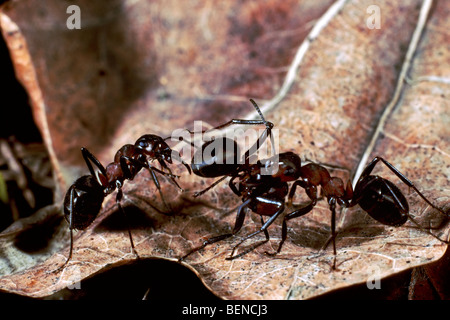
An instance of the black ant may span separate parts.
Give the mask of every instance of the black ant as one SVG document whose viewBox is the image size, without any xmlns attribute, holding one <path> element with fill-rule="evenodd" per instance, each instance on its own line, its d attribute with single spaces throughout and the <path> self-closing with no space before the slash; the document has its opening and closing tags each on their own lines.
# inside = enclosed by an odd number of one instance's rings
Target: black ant
<svg viewBox="0 0 450 320">
<path fill-rule="evenodd" d="M 440 212 L 445 216 L 449 216 L 444 211 L 431 203 L 417 188 L 413 183 L 391 164 L 381 157 L 377 156 L 367 165 L 358 179 L 354 189 L 349 180 L 346 187 L 341 178 L 335 177 L 331 177 L 327 169 L 320 165 L 312 163 L 299 167 L 299 179 L 294 182 L 289 193 L 288 200 L 289 204 L 292 204 L 292 199 L 298 186 L 302 187 L 311 200 L 309 204 L 286 215 L 283 220 L 282 227 L 282 238 L 276 252 L 269 255 L 274 255 L 280 252 L 283 244 L 287 236 L 287 228 L 286 221 L 302 216 L 310 212 L 316 204 L 318 199 L 317 192 L 320 185 L 322 194 L 327 199 L 329 207 L 331 211 L 331 240 L 333 244 L 333 251 L 336 258 L 336 246 L 335 242 L 336 234 L 335 228 L 336 210 L 336 203 L 344 207 L 349 208 L 358 205 L 374 219 L 383 224 L 396 227 L 404 225 L 408 219 L 421 229 L 423 229 L 415 219 L 410 216 L 408 203 L 405 197 L 397 186 L 390 181 L 377 175 L 371 175 L 374 168 L 380 161 L 388 168 L 405 184 L 412 189 L 429 205 Z M 427 233 L 444 243 L 448 244 L 449 242 L 441 239 L 428 231 Z M 332 268 L 335 269 L 336 260 Z"/>
<path fill-rule="evenodd" d="M 69 187 L 64 199 L 64 212 L 65 218 L 69 224 L 70 234 L 70 248 L 69 255 L 65 263 L 58 270 L 66 266 L 72 257 L 73 245 L 73 229 L 84 230 L 93 222 L 99 213 L 105 197 L 117 189 L 116 202 L 121 212 L 126 216 L 120 202 L 123 196 L 122 188 L 125 180 L 133 180 L 139 171 L 144 168 L 148 169 L 155 184 L 166 209 L 171 210 L 164 198 L 156 173 L 169 177 L 176 186 L 181 189 L 175 179 L 179 176 L 173 175 L 167 163 L 172 164 L 174 159 L 180 161 L 191 174 L 191 168 L 182 160 L 178 153 L 172 150 L 165 141 L 170 138 L 164 138 L 151 134 L 147 134 L 140 137 L 134 144 L 127 144 L 120 148 L 115 155 L 113 162 L 104 167 L 96 157 L 85 148 L 80 149 L 90 173 L 79 178 Z M 130 229 L 128 227 L 128 232 L 132 250 L 135 255 L 139 257 L 135 249 Z M 151 164 L 156 159 L 162 168 L 169 172 L 162 171 Z M 93 163 L 98 170 L 94 170 Z"/>
<path fill-rule="evenodd" d="M 207 239 L 203 242 L 203 245 L 192 250 L 179 260 L 184 260 L 186 257 L 210 244 L 217 242 L 235 235 L 242 228 L 247 209 L 251 210 L 260 216 L 262 227 L 257 231 L 247 236 L 234 246 L 230 255 L 225 259 L 230 260 L 242 256 L 269 240 L 269 235 L 267 229 L 274 221 L 279 216 L 284 212 L 285 206 L 285 199 L 288 194 L 289 190 L 288 182 L 296 180 L 299 176 L 300 162 L 300 158 L 292 152 L 287 152 L 276 155 L 268 160 L 259 161 L 255 164 L 246 163 L 236 168 L 234 172 L 230 174 L 231 178 L 229 182 L 229 186 L 232 191 L 241 198 L 243 203 L 239 206 L 235 223 L 232 232 Z M 248 250 L 237 255 L 233 256 L 235 249 L 246 240 L 256 235 L 263 231 L 267 239 Z M 263 174 L 262 170 L 266 169 L 273 166 L 275 162 L 278 168 L 275 173 L 269 174 Z M 269 217 L 265 222 L 263 216 Z M 239 178 L 238 182 L 234 181 Z"/>
<path fill-rule="evenodd" d="M 203 190 L 193 194 L 195 198 L 205 193 L 214 187 L 228 177 L 232 176 L 236 173 L 243 170 L 242 168 L 250 162 L 250 156 L 258 150 L 269 136 L 274 148 L 274 143 L 272 134 L 272 130 L 274 126 L 271 122 L 265 120 L 259 107 L 253 99 L 249 99 L 260 116 L 261 120 L 253 120 L 233 119 L 223 124 L 208 130 L 219 130 L 232 125 L 265 125 L 266 129 L 262 133 L 254 145 L 247 150 L 242 159 L 240 157 L 240 149 L 235 140 L 225 137 L 219 137 L 206 142 L 194 153 L 191 163 L 192 172 L 200 177 L 209 178 L 215 178 L 220 177 L 219 179 Z M 199 132 L 204 134 L 207 130 Z M 192 147 L 196 146 L 191 142 Z M 189 131 L 192 135 L 194 132 Z M 182 137 L 180 140 L 184 140 Z"/>
</svg>

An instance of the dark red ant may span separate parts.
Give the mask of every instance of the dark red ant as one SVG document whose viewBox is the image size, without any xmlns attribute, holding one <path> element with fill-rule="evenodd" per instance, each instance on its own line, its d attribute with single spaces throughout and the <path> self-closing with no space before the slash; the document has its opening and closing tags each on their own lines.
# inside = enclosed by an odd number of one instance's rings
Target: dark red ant
<svg viewBox="0 0 450 320">
<path fill-rule="evenodd" d="M 83 230 L 92 223 L 100 212 L 104 198 L 117 189 L 116 202 L 121 212 L 126 216 L 120 202 L 123 196 L 122 188 L 125 180 L 133 180 L 139 171 L 144 168 L 148 169 L 155 184 L 166 209 L 171 210 L 164 198 L 156 173 L 169 177 L 176 186 L 181 189 L 176 180 L 177 176 L 173 174 L 167 163 L 172 164 L 174 159 L 180 161 L 187 169 L 191 173 L 190 167 L 181 158 L 178 153 L 172 150 L 165 141 L 170 137 L 164 139 L 156 135 L 146 134 L 139 138 L 134 145 L 128 144 L 119 149 L 115 155 L 113 162 L 104 167 L 96 157 L 85 148 L 81 149 L 84 160 L 90 171 L 90 175 L 86 175 L 79 178 L 69 187 L 64 199 L 64 212 L 65 218 L 69 224 L 70 234 L 70 249 L 68 257 L 62 268 L 71 260 L 73 248 L 73 229 Z M 128 232 L 132 250 L 137 257 L 139 257 L 135 249 L 130 229 L 128 227 Z M 155 160 L 159 162 L 161 169 L 168 170 L 166 172 L 155 167 L 150 163 Z M 98 170 L 94 170 L 93 163 Z"/>
<path fill-rule="evenodd" d="M 331 229 L 334 255 L 336 256 L 336 247 L 335 242 L 336 234 L 335 227 L 336 203 L 344 207 L 351 207 L 358 205 L 373 218 L 383 224 L 394 226 L 401 226 L 409 219 L 420 228 L 419 224 L 409 215 L 409 208 L 407 200 L 398 188 L 391 182 L 379 176 L 371 175 L 372 170 L 379 161 L 385 164 L 401 181 L 414 190 L 431 206 L 447 216 L 445 212 L 431 203 L 415 186 L 412 182 L 387 161 L 380 157 L 375 157 L 365 169 L 359 178 L 354 191 L 349 180 L 346 186 L 339 177 L 331 177 L 327 169 L 320 165 L 312 163 L 302 166 L 299 156 L 291 152 L 278 154 L 278 159 L 270 159 L 263 162 L 259 161 L 256 165 L 247 165 L 242 167 L 232 175 L 229 185 L 233 192 L 242 198 L 243 203 L 238 209 L 235 225 L 232 232 L 211 238 L 204 241 L 202 246 L 194 249 L 180 259 L 181 260 L 208 245 L 235 235 L 242 227 L 245 217 L 246 207 L 261 216 L 262 228 L 247 236 L 234 246 L 228 260 L 243 256 L 269 240 L 269 235 L 267 229 L 280 214 L 284 211 L 286 194 L 288 197 L 288 204 L 291 205 L 297 186 L 302 187 L 312 202 L 284 216 L 282 227 L 282 239 L 276 252 L 266 254 L 273 255 L 279 253 L 287 237 L 287 226 L 286 221 L 302 216 L 310 212 L 316 204 L 318 199 L 318 186 L 322 188 L 322 193 L 327 199 L 331 212 Z M 245 241 L 263 231 L 266 239 L 262 242 L 239 254 L 234 256 L 235 249 Z M 261 169 L 274 161 L 278 161 L 278 171 L 271 175 L 261 175 Z M 441 239 L 429 232 L 432 236 L 445 243 L 449 243 Z M 290 191 L 287 182 L 294 181 Z M 264 223 L 263 216 L 270 216 L 268 220 Z M 238 186 L 233 181 L 239 177 Z"/>
<path fill-rule="evenodd" d="M 282 238 L 279 244 L 277 251 L 271 255 L 279 253 L 287 236 L 287 226 L 286 221 L 302 216 L 310 212 L 316 204 L 318 199 L 318 186 L 321 187 L 322 195 L 327 199 L 331 213 L 331 240 L 333 244 L 333 252 L 336 257 L 336 246 L 335 242 L 336 234 L 335 228 L 336 210 L 336 203 L 344 207 L 349 208 L 358 205 L 374 219 L 383 224 L 396 227 L 400 226 L 406 223 L 408 219 L 421 229 L 423 229 L 415 219 L 410 216 L 408 203 L 405 197 L 397 186 L 390 181 L 377 175 L 371 175 L 376 164 L 381 161 L 388 168 L 405 184 L 412 189 L 429 205 L 440 212 L 445 216 L 449 216 L 444 211 L 431 203 L 417 188 L 413 183 L 391 164 L 381 157 L 377 156 L 367 165 L 358 179 L 354 191 L 349 180 L 346 186 L 340 178 L 336 177 L 331 177 L 327 169 L 320 165 L 312 163 L 307 164 L 299 168 L 299 179 L 294 182 L 289 193 L 288 200 L 289 204 L 292 204 L 292 199 L 298 186 L 302 187 L 311 200 L 309 204 L 286 215 L 283 220 L 282 229 Z M 449 242 L 441 239 L 427 230 L 427 233 L 444 243 L 448 244 Z M 333 267 L 335 269 L 335 260 Z"/>
</svg>

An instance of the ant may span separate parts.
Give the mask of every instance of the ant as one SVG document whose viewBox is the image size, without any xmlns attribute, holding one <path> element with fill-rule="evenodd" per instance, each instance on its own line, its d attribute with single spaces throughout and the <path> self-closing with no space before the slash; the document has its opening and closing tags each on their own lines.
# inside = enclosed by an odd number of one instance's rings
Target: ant
<svg viewBox="0 0 450 320">
<path fill-rule="evenodd" d="M 234 227 L 232 232 L 207 239 L 203 242 L 202 246 L 195 248 L 178 260 L 181 261 L 193 253 L 211 244 L 233 236 L 241 230 L 247 211 L 249 209 L 260 216 L 262 227 L 258 230 L 242 239 L 238 244 L 234 246 L 230 255 L 226 260 L 231 260 L 244 255 L 266 242 L 270 240 L 267 228 L 285 211 L 285 199 L 288 194 L 289 190 L 288 182 L 298 180 L 300 165 L 300 158 L 294 152 L 286 152 L 278 154 L 267 160 L 258 160 L 256 164 L 245 163 L 237 168 L 230 176 L 229 186 L 232 191 L 241 198 L 243 203 L 239 205 Z M 237 255 L 233 256 L 234 252 L 238 246 L 248 239 L 260 233 L 264 232 L 266 240 Z M 262 170 L 274 165 L 275 161 L 278 169 L 270 174 L 263 174 Z M 264 216 L 270 217 L 264 222 Z M 238 182 L 234 181 L 239 178 Z"/>
<path fill-rule="evenodd" d="M 253 146 L 248 149 L 241 160 L 240 157 L 240 149 L 235 140 L 225 137 L 216 138 L 206 142 L 195 152 L 192 158 L 191 165 L 192 172 L 200 177 L 209 178 L 221 177 L 203 190 L 194 193 L 194 197 L 198 197 L 211 189 L 227 178 L 242 170 L 243 166 L 247 165 L 250 161 L 250 156 L 258 150 L 269 136 L 274 149 L 274 143 L 272 134 L 272 130 L 274 126 L 272 122 L 266 121 L 259 107 L 253 99 L 249 99 L 260 116 L 261 120 L 253 120 L 233 119 L 209 130 L 219 130 L 232 125 L 265 125 L 266 128 Z M 194 147 L 197 147 L 191 142 L 189 143 Z M 199 133 L 204 133 L 208 130 L 204 130 Z M 180 141 L 184 140 L 181 136 Z M 194 132 L 189 131 L 192 135 Z M 200 159 L 201 162 L 196 162 Z"/>
<path fill-rule="evenodd" d="M 282 238 L 275 253 L 264 252 L 267 254 L 273 256 L 279 253 L 287 237 L 287 221 L 307 214 L 314 208 L 318 199 L 318 186 L 320 186 L 323 194 L 327 199 L 331 213 L 331 240 L 333 244 L 333 251 L 336 258 L 335 230 L 336 204 L 349 208 L 358 205 L 373 218 L 384 225 L 399 226 L 405 224 L 408 219 L 422 229 L 418 222 L 409 215 L 409 206 L 405 197 L 395 184 L 384 178 L 371 174 L 376 164 L 381 161 L 404 183 L 418 193 L 423 200 L 432 207 L 447 216 L 445 212 L 434 205 L 416 188 L 414 184 L 392 165 L 381 157 L 375 157 L 366 167 L 359 178 L 354 190 L 349 180 L 346 186 L 340 178 L 331 176 L 327 169 L 318 164 L 310 163 L 302 166 L 300 157 L 292 151 L 278 154 L 278 159 L 274 158 L 263 161 L 259 161 L 254 165 L 247 164 L 235 171 L 229 183 L 230 188 L 234 193 L 242 198 L 243 203 L 239 206 L 234 228 L 232 232 L 207 239 L 202 244 L 178 260 L 183 260 L 191 254 L 200 250 L 208 245 L 233 236 L 240 231 L 244 221 L 247 208 L 261 216 L 262 228 L 245 237 L 233 247 L 230 255 L 226 260 L 232 260 L 244 255 L 270 240 L 267 229 L 285 209 L 285 197 L 288 196 L 288 205 L 292 207 L 292 202 L 297 186 L 302 187 L 311 200 L 309 204 L 285 215 L 282 224 Z M 245 241 L 263 231 L 266 239 L 238 255 L 234 255 L 235 250 Z M 261 169 L 278 160 L 278 171 L 271 175 L 261 175 Z M 430 232 L 428 233 L 443 243 L 449 242 L 439 238 Z M 289 181 L 294 181 L 290 189 L 288 185 Z M 264 222 L 263 216 L 269 216 L 268 220 Z M 233 181 L 239 177 L 238 185 Z M 335 269 L 336 259 L 332 268 Z"/>
<path fill-rule="evenodd" d="M 84 230 L 95 220 L 101 209 L 104 198 L 117 189 L 116 202 L 119 210 L 127 217 L 121 205 L 123 194 L 122 188 L 125 180 L 133 180 L 140 170 L 144 168 L 148 169 L 155 185 L 166 208 L 171 211 L 164 198 L 156 173 L 169 177 L 178 188 L 182 190 L 176 181 L 177 176 L 173 174 L 167 163 L 172 164 L 174 159 L 180 161 L 191 174 L 191 169 L 181 158 L 179 154 L 171 149 L 165 141 L 171 137 L 164 138 L 151 134 L 147 134 L 140 137 L 134 144 L 127 144 L 120 148 L 115 155 L 113 162 L 104 167 L 96 157 L 85 148 L 81 148 L 82 155 L 91 175 L 80 176 L 69 188 L 64 199 L 64 217 L 69 224 L 70 234 L 70 248 L 69 255 L 65 263 L 58 270 L 65 267 L 72 258 L 73 244 L 73 229 Z M 133 241 L 129 226 L 128 233 L 133 253 L 138 257 Z M 158 161 L 162 169 L 166 169 L 168 172 L 163 171 L 150 164 L 154 160 Z M 98 170 L 94 170 L 93 163 Z"/>
<path fill-rule="evenodd" d="M 245 238 L 242 242 L 260 232 L 264 232 L 268 242 L 269 238 L 267 230 L 268 226 L 284 211 L 284 200 L 289 190 L 287 182 L 296 180 L 298 176 L 295 169 L 300 166 L 300 159 L 290 152 L 277 155 L 279 171 L 273 174 L 265 174 L 273 164 L 273 160 L 262 162 L 258 160 L 255 164 L 250 164 L 250 156 L 259 149 L 269 135 L 272 140 L 271 132 L 273 124 L 265 120 L 257 104 L 251 98 L 250 100 L 260 115 L 261 120 L 240 120 L 234 119 L 216 128 L 221 128 L 233 124 L 265 124 L 266 128 L 255 144 L 245 152 L 241 163 L 236 162 L 240 157 L 240 150 L 236 142 L 228 138 L 219 138 L 205 143 L 194 155 L 191 167 L 194 173 L 203 177 L 222 177 L 205 189 L 193 195 L 197 197 L 208 191 L 226 178 L 231 177 L 228 185 L 235 194 L 241 197 L 243 202 L 239 207 L 233 232 L 208 239 L 204 241 L 202 246 L 194 249 L 179 259 L 180 262 L 193 253 L 203 248 L 207 245 L 217 242 L 232 236 L 240 230 L 245 219 L 246 210 L 250 209 L 261 216 L 262 228 L 258 231 Z M 199 163 L 195 163 L 196 156 L 204 155 L 206 150 L 213 142 L 219 150 L 219 155 L 215 154 Z M 266 223 L 263 219 L 263 216 L 270 216 Z M 238 186 L 234 181 L 239 178 Z M 230 151 L 229 145 L 233 146 Z"/>
<path fill-rule="evenodd" d="M 404 225 L 408 219 L 419 228 L 423 229 L 419 224 L 409 213 L 409 206 L 405 197 L 397 186 L 390 181 L 377 175 L 370 175 L 378 162 L 382 162 L 390 170 L 405 184 L 412 189 L 429 205 L 444 215 L 448 216 L 444 211 L 431 203 L 405 175 L 382 157 L 376 156 L 365 168 L 358 179 L 354 189 L 348 180 L 346 187 L 340 178 L 331 176 L 327 169 L 320 165 L 311 162 L 298 168 L 300 176 L 293 184 L 288 196 L 288 202 L 291 206 L 297 185 L 302 187 L 311 200 L 309 204 L 286 215 L 283 220 L 282 227 L 282 238 L 276 252 L 268 255 L 275 255 L 280 252 L 287 235 L 287 221 L 307 214 L 313 209 L 317 202 L 317 186 L 321 187 L 322 195 L 327 199 L 331 214 L 331 240 L 333 244 L 333 251 L 336 259 L 336 245 L 335 241 L 336 235 L 335 227 L 336 213 L 336 204 L 348 208 L 358 205 L 374 219 L 385 225 L 397 227 Z M 450 242 L 441 239 L 429 231 L 426 232 L 446 245 Z M 336 260 L 334 260 L 333 270 L 336 266 Z"/>
</svg>

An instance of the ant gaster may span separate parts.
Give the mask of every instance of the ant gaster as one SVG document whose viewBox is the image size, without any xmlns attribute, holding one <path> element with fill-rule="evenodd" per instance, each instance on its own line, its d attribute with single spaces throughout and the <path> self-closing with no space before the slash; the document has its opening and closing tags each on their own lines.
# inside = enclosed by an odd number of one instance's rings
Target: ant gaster
<svg viewBox="0 0 450 320">
<path fill-rule="evenodd" d="M 176 186 L 181 189 L 167 163 L 172 164 L 174 159 L 180 161 L 191 174 L 191 168 L 182 160 L 178 153 L 172 150 L 165 141 L 170 138 L 164 139 L 156 135 L 146 134 L 139 138 L 134 145 L 128 144 L 119 149 L 115 155 L 113 162 L 104 167 L 96 157 L 85 148 L 80 149 L 90 173 L 79 178 L 69 187 L 64 199 L 64 212 L 65 218 L 69 224 L 70 234 L 70 249 L 68 258 L 60 269 L 67 265 L 72 256 L 73 246 L 73 229 L 84 230 L 95 220 L 101 209 L 104 198 L 117 189 L 116 202 L 121 212 L 125 215 L 121 202 L 123 195 L 122 188 L 125 180 L 132 180 L 142 168 L 147 168 L 166 208 L 171 210 L 164 198 L 156 173 L 169 177 Z M 130 230 L 128 226 L 128 233 L 133 253 L 137 255 Z M 159 162 L 161 169 L 168 170 L 166 172 L 155 167 L 150 163 L 155 160 Z M 93 163 L 98 170 L 94 170 Z"/>
<path fill-rule="evenodd" d="M 241 168 L 250 162 L 250 156 L 258 150 L 268 137 L 271 139 L 272 146 L 274 149 L 274 143 L 272 134 L 272 130 L 274 126 L 271 122 L 265 120 L 260 109 L 254 100 L 250 100 L 262 120 L 253 120 L 233 119 L 210 130 L 219 130 L 232 125 L 265 125 L 266 129 L 262 133 L 254 145 L 247 150 L 242 159 L 240 157 L 240 149 L 235 140 L 225 137 L 219 137 L 205 143 L 195 152 L 191 162 L 192 172 L 200 177 L 209 178 L 220 178 L 203 190 L 195 193 L 194 196 L 197 197 L 205 193 L 228 177 L 231 177 L 242 170 Z M 213 150 L 212 154 L 205 152 L 208 148 Z M 200 158 L 202 162 L 195 162 Z"/>
</svg>

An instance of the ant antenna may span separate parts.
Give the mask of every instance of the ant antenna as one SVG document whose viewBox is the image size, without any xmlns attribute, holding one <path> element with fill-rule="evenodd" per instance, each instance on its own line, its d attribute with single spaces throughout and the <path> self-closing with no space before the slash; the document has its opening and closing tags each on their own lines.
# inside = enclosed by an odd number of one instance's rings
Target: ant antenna
<svg viewBox="0 0 450 320">
<path fill-rule="evenodd" d="M 262 112 L 257 104 L 254 100 L 250 98 L 250 102 L 252 103 L 259 115 L 261 119 L 265 125 L 266 126 L 267 134 L 269 137 L 271 142 L 272 150 L 273 155 L 276 155 L 275 144 L 271 129 L 275 126 L 274 125 L 272 122 L 268 121 L 266 121 L 264 117 Z"/>
<path fill-rule="evenodd" d="M 266 121 L 262 113 L 262 112 L 259 107 L 254 100 L 250 98 L 250 102 L 252 103 L 265 125 L 268 129 L 272 129 L 274 125 L 272 124 L 274 123 Z"/>
</svg>

